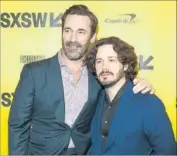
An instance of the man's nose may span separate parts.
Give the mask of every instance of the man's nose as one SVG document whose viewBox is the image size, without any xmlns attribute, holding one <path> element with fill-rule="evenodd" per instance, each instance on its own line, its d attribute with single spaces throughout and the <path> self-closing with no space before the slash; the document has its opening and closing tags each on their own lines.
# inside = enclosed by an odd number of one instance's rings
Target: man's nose
<svg viewBox="0 0 177 156">
<path fill-rule="evenodd" d="M 108 63 L 107 62 L 103 62 L 102 65 L 102 69 L 103 71 L 107 71 L 109 67 L 108 68 Z"/>
<path fill-rule="evenodd" d="M 76 33 L 73 32 L 71 36 L 71 41 L 74 42 L 75 42 L 77 37 L 76 38 Z"/>
</svg>

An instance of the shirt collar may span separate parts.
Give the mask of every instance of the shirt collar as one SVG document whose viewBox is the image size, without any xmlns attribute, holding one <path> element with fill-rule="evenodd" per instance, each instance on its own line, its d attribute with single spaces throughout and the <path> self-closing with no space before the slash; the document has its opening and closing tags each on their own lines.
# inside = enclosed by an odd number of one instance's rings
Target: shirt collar
<svg viewBox="0 0 177 156">
<path fill-rule="evenodd" d="M 58 53 L 58 59 L 60 66 L 61 67 L 62 67 L 66 66 L 63 61 L 62 58 L 61 54 L 62 56 L 62 51 L 61 49 Z"/>
<path fill-rule="evenodd" d="M 120 98 L 122 95 L 125 88 L 127 82 L 126 81 L 117 93 L 112 101 L 113 102 L 111 102 L 107 93 L 106 94 L 105 99 L 108 104 L 113 104 L 117 102 Z"/>
</svg>

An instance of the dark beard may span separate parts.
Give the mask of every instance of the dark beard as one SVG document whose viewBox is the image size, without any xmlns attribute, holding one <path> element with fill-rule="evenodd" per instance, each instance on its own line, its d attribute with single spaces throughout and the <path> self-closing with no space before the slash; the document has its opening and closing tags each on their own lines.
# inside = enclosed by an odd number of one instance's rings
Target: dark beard
<svg viewBox="0 0 177 156">
<path fill-rule="evenodd" d="M 73 42 L 69 41 L 65 43 L 65 46 L 62 42 L 63 46 L 63 51 L 67 58 L 70 60 L 76 61 L 79 60 L 84 57 L 87 52 L 88 48 L 87 45 L 88 47 L 89 42 L 84 45 L 81 44 L 77 42 Z M 68 47 L 72 46 L 76 46 L 76 48 L 80 48 L 78 49 L 80 50 L 76 51 L 73 50 L 65 47 L 69 46 Z M 75 52 L 75 53 L 73 56 L 72 53 L 73 53 Z"/>
<path fill-rule="evenodd" d="M 117 82 L 119 82 L 122 77 L 124 76 L 124 71 L 121 70 L 121 71 L 119 71 L 119 73 L 117 74 L 117 78 L 114 80 L 110 82 L 108 82 L 104 84 L 104 82 L 102 83 L 102 82 L 100 82 L 101 84 L 105 89 L 109 88 L 115 85 Z M 113 73 L 109 72 L 108 73 L 113 74 Z M 119 75 L 119 76 L 118 76 Z"/>
<path fill-rule="evenodd" d="M 103 84 L 104 88 L 106 88 L 106 89 L 111 87 L 115 85 L 118 81 L 116 80 L 109 83 L 105 84 Z"/>
</svg>

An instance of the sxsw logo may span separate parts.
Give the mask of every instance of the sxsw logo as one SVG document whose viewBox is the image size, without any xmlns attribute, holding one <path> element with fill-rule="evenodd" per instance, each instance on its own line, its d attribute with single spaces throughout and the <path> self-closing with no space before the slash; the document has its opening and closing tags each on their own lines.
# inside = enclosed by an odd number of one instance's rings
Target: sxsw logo
<svg viewBox="0 0 177 156">
<path fill-rule="evenodd" d="M 20 55 L 20 63 L 27 64 L 28 63 L 35 62 L 46 58 L 45 57 L 44 55 Z"/>
<path fill-rule="evenodd" d="M 133 13 L 129 13 L 125 14 L 119 14 L 117 17 L 113 18 L 107 18 L 103 21 L 106 23 L 117 24 L 135 24 L 137 21 L 137 15 Z"/>
<path fill-rule="evenodd" d="M 62 25 L 61 23 L 62 13 L 58 13 L 48 12 L 50 13 L 45 12 L 41 13 L 43 12 L 34 13 L 24 12 L 23 13 L 19 12 L 15 13 L 4 12 L 0 14 L 0 27 L 3 28 L 11 28 L 15 27 L 20 28 L 27 28 L 32 27 L 36 28 L 41 27 L 41 28 L 46 27 L 61 27 Z"/>
<path fill-rule="evenodd" d="M 11 106 L 14 95 L 14 93 L 10 92 L 3 92 L 5 93 L 1 93 L 1 105 L 5 107 L 10 107 Z"/>
<path fill-rule="evenodd" d="M 151 63 L 154 58 L 153 56 L 146 57 L 146 59 L 142 54 L 141 56 L 140 54 L 139 58 L 138 62 L 139 60 L 140 70 L 153 70 L 154 68 L 154 66 L 148 64 L 152 64 Z"/>
</svg>

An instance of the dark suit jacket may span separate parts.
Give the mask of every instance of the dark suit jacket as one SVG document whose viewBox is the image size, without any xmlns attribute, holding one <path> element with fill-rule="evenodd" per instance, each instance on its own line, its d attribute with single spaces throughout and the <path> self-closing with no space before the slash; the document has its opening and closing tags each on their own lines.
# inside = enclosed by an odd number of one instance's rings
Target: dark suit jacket
<svg viewBox="0 0 177 156">
<path fill-rule="evenodd" d="M 164 105 L 162 103 L 159 98 L 154 95 L 146 94 L 134 94 L 132 90 L 133 86 L 129 80 L 126 84 L 123 94 L 120 98 L 116 112 L 113 117 L 110 127 L 108 136 L 104 148 L 101 144 L 101 128 L 102 112 L 104 103 L 105 93 L 103 92 L 100 97 L 96 112 L 92 122 L 91 130 L 92 146 L 91 150 L 93 155 L 142 155 L 157 154 L 164 155 L 166 154 L 171 155 L 176 154 L 176 148 L 175 141 L 170 121 L 165 111 Z"/>
<path fill-rule="evenodd" d="M 98 93 L 100 92 L 101 88 L 100 86 L 93 76 L 89 73 L 88 82 L 89 80 L 88 100 L 85 104 L 81 112 L 74 123 L 73 127 L 71 128 L 66 124 L 64 123 L 65 119 L 65 110 L 64 95 L 61 74 L 60 67 L 57 56 L 44 60 L 30 64 L 24 66 L 21 75 L 18 85 L 16 89 L 15 94 L 11 108 L 10 112 L 9 121 L 9 155 L 22 155 L 26 154 L 39 155 L 47 155 L 62 154 L 64 148 L 68 146 L 71 135 L 78 154 L 85 154 L 90 146 L 90 125 L 96 109 Z"/>
</svg>

